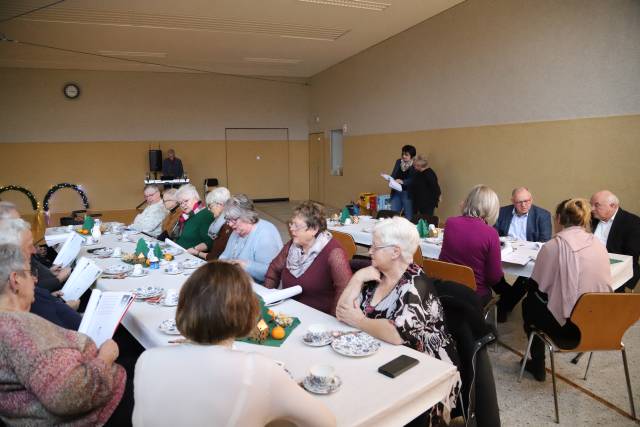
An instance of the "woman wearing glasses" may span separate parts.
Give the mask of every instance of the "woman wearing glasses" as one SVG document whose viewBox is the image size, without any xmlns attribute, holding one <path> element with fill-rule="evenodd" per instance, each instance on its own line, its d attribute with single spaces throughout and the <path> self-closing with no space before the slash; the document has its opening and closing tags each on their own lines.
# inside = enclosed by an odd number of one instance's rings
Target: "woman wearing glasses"
<svg viewBox="0 0 640 427">
<path fill-rule="evenodd" d="M 421 267 L 413 262 L 413 256 L 419 243 L 419 237 L 416 227 L 406 219 L 401 217 L 383 219 L 374 226 L 372 244 L 369 250 L 372 260 L 372 265 L 357 271 L 352 277 L 338 302 L 336 313 L 338 319 L 379 339 L 397 345 L 405 345 L 439 359 L 457 365 L 458 359 L 454 342 L 445 327 L 443 309 L 433 284 L 425 275 Z M 457 394 L 454 387 L 451 394 L 427 412 L 432 425 L 437 425 L 440 418 L 448 423 L 450 411 L 455 405 Z"/>
<path fill-rule="evenodd" d="M 223 212 L 224 206 L 227 201 L 231 196 L 229 190 L 224 187 L 218 187 L 207 194 L 206 199 L 207 206 L 214 218 L 209 228 L 208 233 L 213 242 L 209 248 L 205 243 L 201 243 L 188 250 L 189 253 L 202 259 L 211 260 L 217 260 L 226 247 L 230 235 L 232 231 L 231 227 L 227 223 Z"/>
<path fill-rule="evenodd" d="M 224 212 L 226 222 L 233 231 L 230 236 L 225 249 L 218 259 L 229 261 L 239 265 L 258 283 L 263 283 L 269 265 L 282 248 L 282 240 L 278 231 L 274 225 L 268 221 L 259 218 L 252 201 L 243 193 L 232 197 L 225 203 Z"/>
<path fill-rule="evenodd" d="M 178 222 L 178 229 L 179 236 L 176 243 L 182 247 L 188 249 L 203 243 L 208 247 L 212 245 L 212 240 L 208 233 L 209 227 L 214 219 L 212 214 L 201 201 L 199 194 L 195 187 L 189 183 L 180 187 L 176 194 L 176 198 L 180 205 L 182 212 Z"/>
<path fill-rule="evenodd" d="M 289 230 L 292 238 L 272 261 L 267 272 L 264 285 L 269 288 L 278 288 L 282 283 L 282 288 L 286 288 L 299 285 L 304 289 L 302 293 L 294 298 L 307 305 L 334 316 L 337 302 L 352 275 L 348 260 L 343 249 L 326 228 L 326 217 L 323 207 L 319 204 L 309 201 L 304 202 L 295 209 L 292 218 L 289 223 Z"/>
</svg>

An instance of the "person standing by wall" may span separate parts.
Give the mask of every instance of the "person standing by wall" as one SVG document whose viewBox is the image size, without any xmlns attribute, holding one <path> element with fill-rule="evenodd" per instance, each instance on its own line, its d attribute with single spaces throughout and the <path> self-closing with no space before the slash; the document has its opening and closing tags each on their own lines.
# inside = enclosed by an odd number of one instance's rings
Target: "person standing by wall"
<svg viewBox="0 0 640 427">
<path fill-rule="evenodd" d="M 179 178 L 183 176 L 184 174 L 183 166 L 181 160 L 175 156 L 175 150 L 172 148 L 168 150 L 167 155 L 168 157 L 163 160 L 162 173 L 163 176 L 168 177 Z"/>
<path fill-rule="evenodd" d="M 435 209 L 439 203 L 441 192 L 437 177 L 433 169 L 429 167 L 426 157 L 421 155 L 417 155 L 412 165 L 416 171 L 413 178 L 413 184 L 411 190 L 411 195 L 413 203 L 414 215 L 420 215 L 433 216 Z"/>
<path fill-rule="evenodd" d="M 406 145 L 402 147 L 401 158 L 396 160 L 391 176 L 396 182 L 402 186 L 402 191 L 391 190 L 391 209 L 398 212 L 402 212 L 404 217 L 411 220 L 413 214 L 413 210 L 411 196 L 411 190 L 412 182 L 415 171 L 413 167 L 413 162 L 416 155 L 416 150 L 414 146 L 410 145 Z"/>
</svg>

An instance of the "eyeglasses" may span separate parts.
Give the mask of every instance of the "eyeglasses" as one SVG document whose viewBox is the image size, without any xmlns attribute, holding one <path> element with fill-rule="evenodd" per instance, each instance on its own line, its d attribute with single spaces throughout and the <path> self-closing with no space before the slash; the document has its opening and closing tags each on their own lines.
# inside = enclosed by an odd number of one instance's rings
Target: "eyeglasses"
<svg viewBox="0 0 640 427">
<path fill-rule="evenodd" d="M 229 217 L 225 217 L 225 220 L 227 224 L 232 225 L 237 222 L 239 218 L 237 217 L 233 218 Z"/>
<path fill-rule="evenodd" d="M 522 204 L 522 205 L 531 203 L 532 200 L 530 199 L 525 199 L 527 200 L 514 201 L 514 204 Z"/>
<path fill-rule="evenodd" d="M 20 270 L 20 271 L 28 273 L 36 280 L 38 279 L 38 271 L 36 268 L 32 268 L 30 269 L 24 269 Z"/>
<path fill-rule="evenodd" d="M 147 198 L 155 196 L 158 193 L 156 192 L 148 194 L 144 194 L 144 197 Z"/>
<path fill-rule="evenodd" d="M 305 223 L 304 225 L 296 224 L 290 221 L 290 222 L 287 223 L 289 229 L 293 231 L 304 231 L 308 229 L 309 228 Z"/>
<path fill-rule="evenodd" d="M 392 247 L 396 246 L 397 245 L 393 245 L 389 244 L 390 245 L 379 245 L 381 246 L 376 245 L 372 245 L 369 250 L 372 253 L 374 253 L 381 249 Z"/>
<path fill-rule="evenodd" d="M 187 205 L 189 203 L 189 199 L 185 199 L 187 200 L 181 200 L 177 202 L 181 205 Z"/>
</svg>

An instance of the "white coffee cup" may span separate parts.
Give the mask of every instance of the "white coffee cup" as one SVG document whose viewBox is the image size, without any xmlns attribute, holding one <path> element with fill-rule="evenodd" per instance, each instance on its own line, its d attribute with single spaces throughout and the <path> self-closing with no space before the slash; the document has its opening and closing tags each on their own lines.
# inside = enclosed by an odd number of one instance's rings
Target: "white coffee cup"
<svg viewBox="0 0 640 427">
<path fill-rule="evenodd" d="M 327 331 L 324 325 L 318 324 L 312 324 L 308 327 L 307 332 L 308 336 L 314 341 L 319 341 L 323 339 Z"/>
<path fill-rule="evenodd" d="M 165 301 L 168 303 L 175 303 L 177 302 L 179 297 L 179 293 L 177 289 L 167 289 L 165 295 Z"/>
<path fill-rule="evenodd" d="M 111 228 L 113 233 L 119 233 L 121 230 L 121 225 L 119 224 L 113 224 Z"/>
<path fill-rule="evenodd" d="M 86 245 L 93 245 L 95 242 L 93 237 L 92 236 L 88 236 L 86 239 Z"/>
<path fill-rule="evenodd" d="M 143 272 L 143 268 L 141 264 L 136 264 L 134 265 L 133 274 L 136 275 L 141 275 Z"/>
<path fill-rule="evenodd" d="M 174 261 L 169 264 L 169 271 L 174 272 L 175 272 L 179 271 L 179 267 L 178 263 Z"/>
<path fill-rule="evenodd" d="M 121 257 L 122 255 L 122 248 L 120 247 L 116 247 L 112 249 L 114 250 L 113 251 L 112 256 L 115 257 Z"/>
<path fill-rule="evenodd" d="M 68 231 L 73 231 L 74 227 L 73 225 L 68 225 L 67 228 Z"/>
<path fill-rule="evenodd" d="M 312 383 L 323 386 L 329 385 L 333 380 L 335 376 L 335 371 L 333 367 L 329 365 L 317 364 L 311 366 L 309 372 L 309 376 Z"/>
</svg>

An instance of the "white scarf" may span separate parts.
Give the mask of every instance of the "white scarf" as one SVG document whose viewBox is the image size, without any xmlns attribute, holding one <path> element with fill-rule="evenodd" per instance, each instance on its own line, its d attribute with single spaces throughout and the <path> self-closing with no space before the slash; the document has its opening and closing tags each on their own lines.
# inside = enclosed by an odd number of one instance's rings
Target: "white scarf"
<svg viewBox="0 0 640 427">
<path fill-rule="evenodd" d="M 304 253 L 301 246 L 292 243 L 289 250 L 286 262 L 286 267 L 293 276 L 297 278 L 304 274 L 313 262 L 317 256 L 324 248 L 328 244 L 332 237 L 331 233 L 327 231 L 323 231 L 316 237 L 315 241 L 307 253 Z"/>
</svg>

